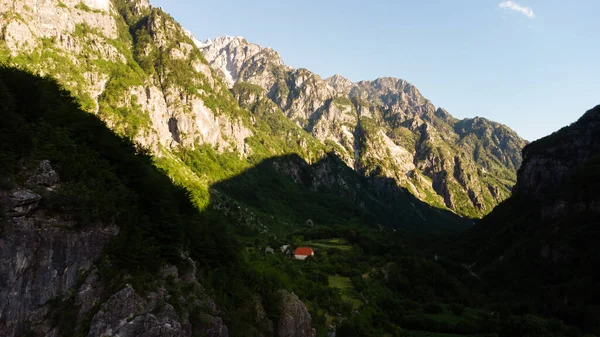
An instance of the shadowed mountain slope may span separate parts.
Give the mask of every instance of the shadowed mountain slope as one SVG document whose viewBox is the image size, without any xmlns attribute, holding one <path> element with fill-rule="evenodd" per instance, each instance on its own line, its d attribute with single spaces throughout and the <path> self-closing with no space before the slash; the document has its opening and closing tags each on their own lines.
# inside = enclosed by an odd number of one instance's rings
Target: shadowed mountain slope
<svg viewBox="0 0 600 337">
<path fill-rule="evenodd" d="M 600 277 L 597 271 L 600 266 L 600 219 L 600 105 L 586 112 L 577 122 L 528 145 L 523 152 L 524 161 L 512 196 L 476 225 L 461 236 L 460 241 L 466 255 L 462 257 L 471 266 L 471 270 L 487 280 L 494 290 L 509 289 L 519 294 L 514 300 L 517 305 L 532 305 L 542 312 L 563 318 L 568 322 L 583 327 L 590 332 L 599 333 L 598 317 L 600 305 Z"/>
<path fill-rule="evenodd" d="M 419 232 L 442 231 L 457 231 L 465 229 L 472 225 L 472 221 L 458 216 L 450 211 L 433 207 L 417 199 L 405 189 L 398 187 L 393 179 L 380 177 L 373 179 L 368 179 L 358 175 L 349 168 L 333 153 L 310 165 L 297 155 L 282 156 L 268 159 L 232 178 L 221 181 L 213 185 L 213 189 L 251 208 L 254 213 L 261 214 L 263 219 L 271 223 L 268 227 L 277 232 L 281 231 L 288 232 L 307 226 L 340 225 L 359 226 L 364 225 L 377 228 L 382 226 Z M 213 203 L 220 198 L 212 197 Z"/>
</svg>

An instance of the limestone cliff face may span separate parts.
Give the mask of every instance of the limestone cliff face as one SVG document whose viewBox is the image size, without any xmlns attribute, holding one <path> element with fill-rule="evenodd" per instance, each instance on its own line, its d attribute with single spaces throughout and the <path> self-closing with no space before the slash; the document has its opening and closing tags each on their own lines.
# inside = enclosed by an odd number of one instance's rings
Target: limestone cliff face
<svg viewBox="0 0 600 337">
<path fill-rule="evenodd" d="M 390 77 L 354 83 L 338 75 L 323 80 L 317 75 L 305 69 L 293 69 L 285 65 L 275 51 L 252 44 L 242 38 L 225 37 L 198 43 L 206 59 L 225 79 L 231 87 L 235 82 L 251 83 L 264 89 L 269 97 L 290 119 L 327 145 L 351 167 L 366 176 L 392 177 L 400 186 L 407 188 L 420 199 L 437 206 L 450 208 L 459 214 L 480 217 L 510 195 L 516 172 L 521 163 L 520 152 L 526 142 L 506 126 L 481 118 L 458 120 L 441 108 L 437 108 L 407 81 Z"/>
<path fill-rule="evenodd" d="M 237 117 L 225 114 L 218 106 L 208 106 L 207 100 L 227 92 L 227 87 L 214 77 L 212 71 L 182 27 L 161 11 L 150 6 L 147 1 L 72 0 L 62 1 L 33 1 L 5 1 L 0 4 L 0 29 L 3 33 L 0 40 L 0 55 L 11 63 L 23 66 L 37 73 L 57 77 L 78 97 L 89 111 L 97 113 L 115 130 L 133 137 L 137 142 L 158 154 L 163 150 L 178 146 L 193 147 L 197 144 L 209 144 L 221 150 L 231 149 L 243 154 L 245 148 L 244 139 L 253 133 Z M 129 35 L 127 24 L 137 24 L 137 34 L 133 40 Z M 134 115 L 124 114 L 124 109 L 135 111 Z M 138 60 L 144 69 L 135 65 Z"/>
<path fill-rule="evenodd" d="M 8 217 L 0 230 L 0 280 L 0 335 L 5 336 L 20 336 L 25 329 L 24 322 L 38 319 L 38 307 L 46 304 L 58 296 L 69 291 L 78 282 L 81 272 L 90 269 L 100 255 L 105 244 L 118 233 L 118 228 L 110 224 L 102 224 L 81 230 L 75 229 L 75 222 L 66 214 L 54 214 L 38 207 L 45 197 L 39 194 L 49 193 L 59 185 L 60 178 L 49 162 L 43 160 L 38 170 L 30 175 L 27 186 L 17 186 L 9 190 L 0 189 L 0 203 L 7 212 Z"/>
</svg>

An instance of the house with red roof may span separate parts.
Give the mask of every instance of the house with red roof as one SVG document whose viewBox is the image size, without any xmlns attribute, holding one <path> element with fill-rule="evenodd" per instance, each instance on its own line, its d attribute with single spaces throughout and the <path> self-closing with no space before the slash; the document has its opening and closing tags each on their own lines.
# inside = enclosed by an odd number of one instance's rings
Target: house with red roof
<svg viewBox="0 0 600 337">
<path fill-rule="evenodd" d="M 294 252 L 294 258 L 298 260 L 304 260 L 308 257 L 310 256 L 314 256 L 314 252 L 312 248 L 308 247 L 297 247 Z"/>
</svg>

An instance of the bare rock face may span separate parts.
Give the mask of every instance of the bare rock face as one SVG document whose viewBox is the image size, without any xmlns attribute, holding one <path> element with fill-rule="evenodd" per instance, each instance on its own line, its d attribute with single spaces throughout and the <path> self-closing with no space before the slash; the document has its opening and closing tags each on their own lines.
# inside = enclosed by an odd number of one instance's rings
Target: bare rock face
<svg viewBox="0 0 600 337">
<path fill-rule="evenodd" d="M 69 291 L 76 283 L 81 272 L 89 269 L 100 254 L 104 246 L 119 230 L 115 227 L 98 227 L 81 230 L 69 229 L 73 225 L 63 219 L 30 212 L 29 214 L 21 214 L 8 220 L 8 227 L 5 231 L 6 235 L 0 236 L 0 299 L 0 331 L 4 328 L 7 337 L 20 336 L 24 328 L 24 322 L 34 320 L 37 315 L 34 309 L 59 295 Z M 28 193 L 19 193 L 28 201 L 39 200 L 39 196 Z"/>
<path fill-rule="evenodd" d="M 56 309 L 50 301 L 39 304 L 26 313 L 27 325 L 0 324 L 0 332 L 6 332 L 1 336 L 20 336 L 25 330 L 30 336 L 41 337 L 58 337 L 66 333 L 53 317 L 56 310 L 70 310 L 76 313 L 73 323 L 76 331 L 88 330 L 87 337 L 190 337 L 194 334 L 215 337 L 228 337 L 228 328 L 220 317 L 215 304 L 207 295 L 195 278 L 196 269 L 193 260 L 188 260 L 190 267 L 182 276 L 176 266 L 169 265 L 163 266 L 159 280 L 152 289 L 143 292 L 136 291 L 129 283 L 115 293 L 110 293 L 106 281 L 95 267 L 91 269 L 80 269 L 86 279 L 70 289 L 65 289 L 57 298 L 71 293 L 67 306 Z M 193 295 L 188 298 L 169 292 L 167 284 L 171 284 L 192 289 Z M 175 309 L 173 299 L 178 303 L 178 310 Z"/>
<path fill-rule="evenodd" d="M 102 337 L 106 336 L 125 337 L 136 337 L 140 336 L 149 337 L 191 337 L 191 334 L 214 337 L 228 337 L 228 328 L 217 314 L 216 305 L 207 296 L 195 277 L 196 271 L 195 263 L 188 259 L 190 266 L 189 270 L 181 275 L 177 267 L 168 264 L 162 268 L 161 276 L 165 283 L 170 283 L 194 289 L 194 298 L 177 297 L 180 308 L 176 311 L 172 304 L 173 296 L 164 285 L 143 294 L 136 291 L 131 285 L 127 285 L 112 295 L 102 303 L 90 322 L 88 337 Z M 89 303 L 98 303 L 91 300 L 85 284 L 79 290 L 77 297 L 77 303 L 88 303 L 85 307 L 81 307 L 80 313 L 89 307 Z M 92 280 L 86 280 L 86 284 L 93 285 L 95 276 L 91 275 Z M 96 300 L 102 297 L 94 294 Z M 193 310 L 199 307 L 205 308 L 202 310 Z M 80 324 L 85 321 L 79 320 Z"/>
<path fill-rule="evenodd" d="M 255 321 L 257 328 L 263 333 L 256 337 L 266 337 L 273 336 L 274 329 L 273 322 L 269 319 L 261 302 L 260 303 L 260 298 L 256 298 L 254 306 L 255 316 Z"/>
<path fill-rule="evenodd" d="M 198 144 L 208 144 L 220 151 L 235 151 L 242 155 L 246 155 L 245 139 L 253 134 L 242 120 L 220 106 L 210 105 L 206 101 L 216 102 L 214 96 L 226 97 L 227 88 L 213 76 L 213 71 L 198 52 L 193 36 L 160 10 L 152 7 L 147 0 L 125 1 L 129 14 L 147 18 L 145 30 L 152 39 L 142 46 L 134 46 L 126 42 L 129 38 L 117 29 L 124 19 L 110 0 L 88 0 L 40 1 L 26 0 L 0 3 L 0 13 L 3 17 L 0 28 L 3 33 L 0 39 L 0 49 L 9 52 L 12 56 L 39 57 L 40 62 L 14 61 L 19 65 L 41 75 L 49 75 L 59 80 L 68 90 L 86 102 L 85 109 L 97 114 L 118 133 L 125 134 L 159 156 L 177 146 L 194 147 Z M 165 66 L 157 73 L 153 69 L 144 74 L 131 58 L 135 48 L 142 49 L 145 57 L 157 50 L 177 66 L 179 71 L 185 73 L 178 81 L 172 80 L 170 73 L 175 71 Z M 126 84 L 114 76 L 114 69 L 123 74 L 130 72 L 129 77 L 139 77 Z M 125 109 L 134 111 L 137 117 L 133 119 L 128 118 L 131 114 L 114 113 Z M 247 57 L 263 49 L 257 46 L 252 50 L 248 50 Z"/>
<path fill-rule="evenodd" d="M 282 337 L 315 337 L 315 332 L 312 327 L 312 321 L 311 316 L 308 312 L 305 305 L 299 299 L 295 294 L 284 291 L 280 291 L 281 298 L 280 317 L 277 327 L 277 336 Z"/>
<path fill-rule="evenodd" d="M 22 0 L 24 1 L 4 1 L 0 3 L 0 13 L 19 13 L 9 20 L 2 23 L 12 28 L 6 32 L 16 42 L 20 40 L 20 44 L 13 44 L 15 53 L 19 52 L 22 44 L 34 46 L 39 42 L 33 39 L 43 37 L 48 38 L 58 38 L 65 32 L 74 32 L 77 24 L 85 24 L 96 29 L 109 38 L 117 38 L 117 26 L 110 13 L 112 5 L 110 0 L 63 0 L 64 7 L 52 1 Z M 20 20 L 19 15 L 24 21 Z"/>
<path fill-rule="evenodd" d="M 193 333 L 198 335 L 210 337 L 229 337 L 229 332 L 227 326 L 225 325 L 220 317 L 216 317 L 206 314 L 202 314 L 192 317 L 196 323 L 193 326 Z"/>
<path fill-rule="evenodd" d="M 227 85 L 231 88 L 239 78 L 241 69 L 246 61 L 262 51 L 263 48 L 255 44 L 251 44 L 240 37 L 219 37 L 213 40 L 208 40 L 203 42 L 197 41 L 196 43 L 206 54 L 207 59 L 211 60 L 211 66 L 219 71 L 224 78 Z"/>
<path fill-rule="evenodd" d="M 0 229 L 0 299 L 0 335 L 11 337 L 21 336 L 26 330 L 37 336 L 57 336 L 58 332 L 48 320 L 52 313 L 50 301 L 69 292 L 77 283 L 80 275 L 90 269 L 107 242 L 118 233 L 118 228 L 110 225 L 95 224 L 84 229 L 75 229 L 72 221 L 60 214 L 47 215 L 43 209 L 37 208 L 43 196 L 24 188 L 18 188 L 12 191 L 0 190 L 0 204 L 8 211 Z M 29 185 L 51 188 L 60 182 L 58 173 L 53 169 L 49 161 L 43 160 L 36 171 L 26 180 Z"/>
<path fill-rule="evenodd" d="M 91 322 L 88 337 L 116 336 L 127 337 L 141 336 L 148 337 L 156 337 L 163 336 L 170 337 L 189 336 L 190 334 L 179 322 L 179 318 L 173 307 L 169 304 L 159 305 L 147 301 L 140 297 L 131 286 L 128 286 L 110 297 L 108 301 L 102 304 L 100 310 L 93 318 Z M 149 309 L 155 309 L 151 313 Z"/>
<path fill-rule="evenodd" d="M 51 187 L 59 183 L 60 179 L 58 174 L 53 168 L 49 160 L 44 160 L 40 162 L 39 167 L 37 171 L 28 181 L 29 184 L 35 185 L 39 185 L 47 187 Z"/>
<path fill-rule="evenodd" d="M 27 215 L 37 208 L 38 204 L 41 199 L 40 195 L 36 194 L 29 190 L 21 189 L 11 194 L 9 198 L 9 216 L 16 217 Z"/>
</svg>

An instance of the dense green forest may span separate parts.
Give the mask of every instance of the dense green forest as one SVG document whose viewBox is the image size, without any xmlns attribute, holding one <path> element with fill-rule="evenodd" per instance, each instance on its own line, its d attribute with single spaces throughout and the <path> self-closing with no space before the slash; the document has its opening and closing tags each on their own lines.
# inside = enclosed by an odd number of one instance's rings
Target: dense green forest
<svg viewBox="0 0 600 337">
<path fill-rule="evenodd" d="M 185 268 L 182 253 L 188 254 L 199 265 L 197 277 L 220 308 L 232 336 L 250 336 L 264 333 L 254 322 L 251 299 L 259 297 L 270 320 L 277 321 L 281 289 L 292 291 L 306 303 L 319 337 L 329 336 L 327 327 L 336 326 L 338 336 L 451 336 L 462 335 L 507 337 L 512 336 L 583 336 L 582 331 L 552 318 L 540 316 L 535 307 L 517 307 L 487 293 L 485 281 L 466 272 L 459 262 L 437 257 L 433 243 L 446 242 L 443 237 L 412 234 L 405 231 L 362 225 L 364 213 L 353 214 L 353 209 L 345 204 L 326 204 L 331 214 L 323 214 L 323 205 L 334 198 L 281 177 L 271 182 L 280 194 L 271 199 L 256 194 L 256 188 L 266 181 L 260 172 L 270 176 L 272 172 L 258 169 L 218 182 L 211 187 L 211 203 L 201 211 L 191 200 L 191 192 L 174 184 L 164 171 L 157 169 L 151 156 L 126 138 L 116 135 L 96 116 L 83 111 L 67 91 L 63 90 L 51 78 L 41 78 L 20 70 L 3 66 L 0 70 L 0 106 L 2 117 L 0 128 L 0 189 L 9 190 L 23 184 L 22 168 L 41 160 L 50 160 L 60 174 L 62 182 L 58 189 L 36 191 L 44 196 L 41 206 L 45 212 L 68 213 L 78 224 L 76 230 L 111 222 L 119 226 L 121 232 L 105 249 L 104 257 L 98 263 L 108 289 L 117 289 L 128 282 L 141 292 L 156 286 L 156 270 L 166 262 Z M 240 226 L 240 214 L 223 207 L 228 198 L 219 197 L 220 192 L 233 193 L 232 188 L 252 207 L 259 210 L 263 201 L 268 206 L 259 217 L 265 219 L 270 208 L 276 211 L 278 221 L 300 222 L 306 217 L 299 204 L 314 208 L 317 224 L 287 229 L 283 224 L 277 233 L 264 233 L 253 226 Z M 64 336 L 85 336 L 87 331 L 73 331 L 72 299 L 67 298 L 58 304 L 56 319 Z M 227 159 L 212 151 L 199 159 L 200 152 L 182 155 L 197 171 Z M 316 256 L 305 261 L 296 261 L 279 247 L 313 246 Z M 193 297 L 193 290 L 171 287 L 170 292 Z M 200 308 L 182 308 L 173 295 L 173 307 L 192 311 Z M 4 211 L 0 210 L 0 222 L 5 223 Z"/>
</svg>

